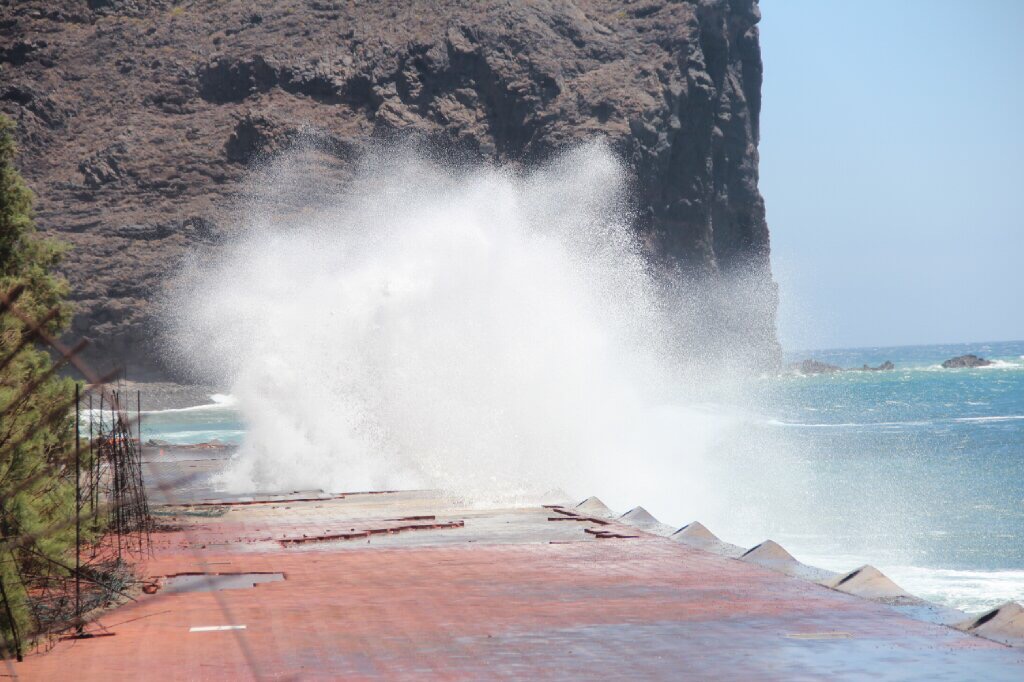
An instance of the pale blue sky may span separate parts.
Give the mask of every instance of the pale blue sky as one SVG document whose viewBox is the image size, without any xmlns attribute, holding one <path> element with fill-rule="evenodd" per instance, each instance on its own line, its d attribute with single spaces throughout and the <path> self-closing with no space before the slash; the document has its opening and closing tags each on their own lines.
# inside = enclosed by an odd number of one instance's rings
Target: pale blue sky
<svg viewBox="0 0 1024 682">
<path fill-rule="evenodd" d="M 761 41 L 765 65 L 760 171 L 773 247 L 773 266 L 781 287 L 780 336 L 787 349 L 1024 339 L 1024 0 L 762 0 Z"/>
</svg>

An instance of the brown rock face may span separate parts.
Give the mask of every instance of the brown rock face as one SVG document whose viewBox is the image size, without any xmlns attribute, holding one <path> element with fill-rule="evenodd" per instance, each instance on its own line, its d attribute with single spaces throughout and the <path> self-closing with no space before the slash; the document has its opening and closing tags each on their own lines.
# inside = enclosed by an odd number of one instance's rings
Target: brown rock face
<svg viewBox="0 0 1024 682">
<path fill-rule="evenodd" d="M 189 249 L 211 247 L 232 229 L 232 212 L 251 163 L 285 149 L 300 137 L 313 137 L 341 180 L 367 140 L 413 134 L 427 144 L 463 156 L 529 164 L 576 142 L 603 135 L 634 169 L 637 227 L 651 251 L 674 277 L 704 292 L 696 304 L 706 322 L 684 343 L 704 344 L 713 334 L 723 347 L 747 346 L 761 362 L 775 361 L 775 295 L 768 268 L 769 238 L 757 182 L 761 67 L 756 0 L 642 1 L 575 0 L 427 2 L 302 0 L 194 2 L 123 0 L 0 0 L 0 109 L 19 120 L 23 170 L 39 197 L 39 224 L 74 246 L 65 266 L 79 306 L 73 332 L 94 340 L 96 357 L 127 363 L 136 377 L 163 371 L 153 340 L 155 305 L 162 285 Z"/>
</svg>

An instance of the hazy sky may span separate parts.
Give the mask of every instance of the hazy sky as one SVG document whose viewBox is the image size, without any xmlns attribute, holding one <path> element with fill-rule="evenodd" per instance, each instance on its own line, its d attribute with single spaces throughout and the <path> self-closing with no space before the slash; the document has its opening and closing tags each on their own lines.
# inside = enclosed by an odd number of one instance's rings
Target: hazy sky
<svg viewBox="0 0 1024 682">
<path fill-rule="evenodd" d="M 765 68 L 761 138 L 761 188 L 766 200 L 775 274 L 781 286 L 780 335 L 787 349 L 1024 339 L 1024 0 L 762 0 L 761 38 Z"/>
</svg>

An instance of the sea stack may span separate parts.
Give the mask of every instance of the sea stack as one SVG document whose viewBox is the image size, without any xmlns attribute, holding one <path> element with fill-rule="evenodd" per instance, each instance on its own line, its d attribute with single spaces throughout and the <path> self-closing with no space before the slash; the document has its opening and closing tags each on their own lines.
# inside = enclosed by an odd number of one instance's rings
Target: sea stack
<svg viewBox="0 0 1024 682">
<path fill-rule="evenodd" d="M 888 360 L 875 367 L 873 367 L 865 363 L 858 371 L 890 371 L 895 369 L 894 364 Z"/>
<path fill-rule="evenodd" d="M 994 364 L 992 361 L 986 359 L 973 354 L 966 354 L 946 360 L 942 363 L 942 367 L 947 369 L 954 368 L 971 368 L 988 366 Z"/>
<path fill-rule="evenodd" d="M 794 367 L 799 373 L 807 375 L 816 374 L 828 374 L 842 371 L 841 367 L 813 359 L 806 359 Z"/>
</svg>

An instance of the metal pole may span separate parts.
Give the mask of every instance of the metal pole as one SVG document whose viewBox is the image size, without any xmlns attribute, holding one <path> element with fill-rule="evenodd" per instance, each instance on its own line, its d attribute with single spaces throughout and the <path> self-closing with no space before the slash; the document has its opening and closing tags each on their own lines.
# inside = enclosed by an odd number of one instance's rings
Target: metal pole
<svg viewBox="0 0 1024 682">
<path fill-rule="evenodd" d="M 75 575 L 75 609 L 77 623 L 77 634 L 82 634 L 81 615 L 80 580 L 81 516 L 80 435 L 80 384 L 75 382 L 75 403 L 76 407 L 75 420 L 75 468 L 76 482 L 75 519 L 76 554 Z"/>
<path fill-rule="evenodd" d="M 99 487 L 101 478 L 101 468 L 102 456 L 104 451 L 101 445 L 97 452 L 95 467 L 96 467 L 96 488 L 94 494 L 94 520 L 98 520 Z M 103 422 L 104 400 L 104 395 L 101 389 L 99 408 L 99 420 L 97 437 L 99 438 L 102 445 L 103 434 Z"/>
<path fill-rule="evenodd" d="M 15 654 L 17 662 L 23 662 L 23 657 L 20 639 L 18 634 L 17 625 L 3 582 L 2 571 L 0 571 L 0 598 L 3 602 L 8 620 L 10 624 L 12 635 L 14 642 Z M 16 560 L 11 554 L 12 560 Z"/>
<path fill-rule="evenodd" d="M 88 447 L 89 457 L 89 497 L 92 508 L 93 515 L 95 521 L 95 507 L 93 504 L 93 500 L 95 493 L 95 488 L 97 483 L 95 475 L 95 468 L 93 464 L 93 407 L 92 395 L 90 392 L 89 399 L 89 443 Z"/>
<path fill-rule="evenodd" d="M 122 500 L 120 487 L 121 483 L 121 466 L 120 447 L 118 443 L 119 434 L 115 405 L 119 411 L 119 400 L 117 392 L 113 392 L 111 402 L 111 449 L 113 470 L 113 496 L 112 503 L 114 507 L 115 521 L 115 532 L 117 536 L 118 547 L 117 556 L 117 566 L 120 567 L 122 563 L 122 535 L 124 531 L 123 524 L 123 511 L 121 507 Z"/>
<path fill-rule="evenodd" d="M 143 487 L 142 459 L 143 449 L 142 430 L 141 407 L 141 391 L 137 390 L 137 427 L 138 449 L 136 453 L 136 459 L 138 470 L 138 479 L 137 484 Z M 143 550 L 143 537 L 142 533 L 148 533 L 148 524 L 145 519 L 140 517 L 139 522 L 139 546 L 140 554 Z"/>
</svg>

